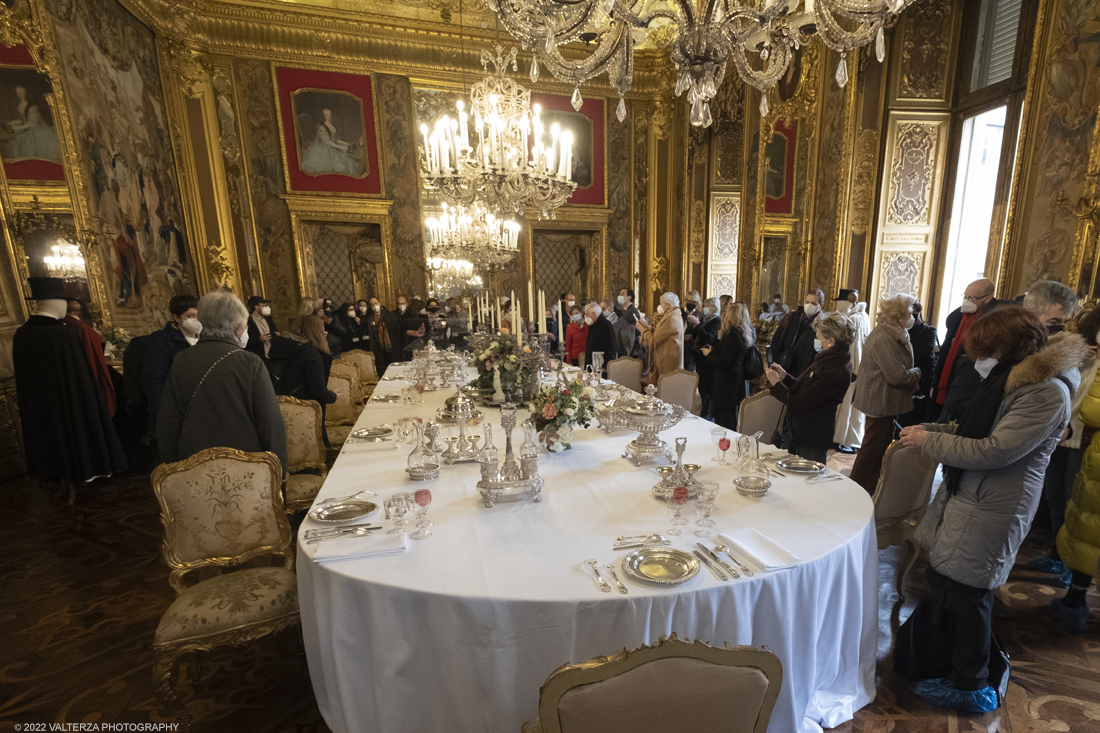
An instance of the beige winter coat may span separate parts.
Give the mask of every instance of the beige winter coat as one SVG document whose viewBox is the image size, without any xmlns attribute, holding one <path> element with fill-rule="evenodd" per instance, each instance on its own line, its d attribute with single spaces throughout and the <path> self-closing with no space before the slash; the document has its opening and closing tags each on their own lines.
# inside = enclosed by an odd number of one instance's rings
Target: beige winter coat
<svg viewBox="0 0 1100 733">
<path fill-rule="evenodd" d="M 675 308 L 658 319 L 652 327 L 641 333 L 641 344 L 650 351 L 650 378 L 654 384 L 659 376 L 683 367 L 685 326 L 680 309 Z"/>
</svg>

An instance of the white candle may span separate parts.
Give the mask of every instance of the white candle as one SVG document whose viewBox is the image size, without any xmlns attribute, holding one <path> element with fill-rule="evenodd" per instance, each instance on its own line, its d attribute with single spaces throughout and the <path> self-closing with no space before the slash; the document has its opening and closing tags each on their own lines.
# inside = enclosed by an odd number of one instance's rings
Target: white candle
<svg viewBox="0 0 1100 733">
<path fill-rule="evenodd" d="M 566 317 L 565 310 L 565 302 L 559 300 L 558 326 L 559 344 L 560 349 L 564 350 L 564 318 Z"/>
<path fill-rule="evenodd" d="M 533 283 L 529 278 L 528 285 L 528 322 L 534 322 L 534 313 L 535 303 L 533 293 Z"/>
</svg>

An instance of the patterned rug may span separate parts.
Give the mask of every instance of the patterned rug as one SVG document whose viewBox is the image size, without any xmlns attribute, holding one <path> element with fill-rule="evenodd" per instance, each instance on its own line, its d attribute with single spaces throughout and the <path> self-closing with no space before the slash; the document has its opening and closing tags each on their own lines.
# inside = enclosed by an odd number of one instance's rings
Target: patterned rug
<svg viewBox="0 0 1100 733">
<path fill-rule="evenodd" d="M 156 501 L 145 478 L 102 483 L 80 491 L 75 505 L 28 480 L 12 480 L 0 486 L 7 503 L 0 517 L 0 682 L 0 731 L 25 723 L 114 723 L 171 722 L 154 695 L 151 676 L 151 643 L 158 620 L 174 597 L 159 555 L 162 532 Z M 1026 571 L 1021 564 L 1042 549 L 1026 544 L 1015 572 L 999 593 L 1014 615 L 995 624 L 1012 660 L 1013 676 L 1006 707 L 983 717 L 946 713 L 915 699 L 890 671 L 892 636 L 923 591 L 924 564 L 918 562 L 909 578 L 905 602 L 895 592 L 896 571 L 904 558 L 896 547 L 880 552 L 878 698 L 837 731 L 920 733 L 1063 731 L 1100 733 L 1100 618 L 1094 609 L 1087 634 L 1074 638 L 1050 621 L 1049 600 L 1062 592 L 1049 587 L 1049 577 Z M 305 733 L 329 731 L 317 709 L 297 631 L 290 631 L 242 649 L 203 655 L 198 679 L 189 666 L 182 667 L 180 690 L 195 720 L 192 730 Z M 1100 604 L 1094 590 L 1088 599 L 1095 610 Z"/>
</svg>

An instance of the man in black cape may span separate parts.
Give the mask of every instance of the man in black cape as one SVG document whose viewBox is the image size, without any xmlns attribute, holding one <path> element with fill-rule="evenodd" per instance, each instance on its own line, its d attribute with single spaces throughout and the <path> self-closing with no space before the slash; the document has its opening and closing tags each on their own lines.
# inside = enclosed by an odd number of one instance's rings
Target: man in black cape
<svg viewBox="0 0 1100 733">
<path fill-rule="evenodd" d="M 617 340 L 613 325 L 602 312 L 602 308 L 598 304 L 592 303 L 585 307 L 585 322 L 589 325 L 584 356 L 586 365 L 592 364 L 592 353 L 603 352 L 603 364 L 602 371 L 606 374 L 606 364 L 617 358 Z"/>
<path fill-rule="evenodd" d="M 28 474 L 41 481 L 58 481 L 69 490 L 70 504 L 75 499 L 75 486 L 127 469 L 126 458 L 106 405 L 96 388 L 88 363 L 78 338 L 63 322 L 67 306 L 63 279 L 34 277 L 29 279 L 32 295 L 28 300 L 37 300 L 38 312 L 16 331 L 13 340 L 13 362 Z"/>
</svg>

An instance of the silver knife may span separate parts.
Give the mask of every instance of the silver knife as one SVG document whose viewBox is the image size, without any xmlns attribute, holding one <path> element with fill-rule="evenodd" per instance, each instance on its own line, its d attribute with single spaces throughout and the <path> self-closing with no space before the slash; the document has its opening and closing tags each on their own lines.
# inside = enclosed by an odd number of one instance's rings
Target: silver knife
<svg viewBox="0 0 1100 733">
<path fill-rule="evenodd" d="M 334 535 L 325 535 L 316 537 L 306 540 L 307 545 L 317 544 L 324 541 L 341 538 L 349 538 L 368 537 L 373 535 L 374 531 L 361 528 L 353 531 Z"/>
<path fill-rule="evenodd" d="M 697 550 L 692 550 L 693 554 L 697 557 L 699 561 L 714 573 L 719 580 L 724 581 L 730 580 L 719 567 L 718 567 L 704 555 Z"/>
<path fill-rule="evenodd" d="M 737 578 L 741 577 L 739 572 L 727 563 L 723 561 L 720 557 L 709 548 L 701 543 L 696 543 L 696 547 L 703 552 L 715 562 L 721 566 L 733 578 Z"/>
<path fill-rule="evenodd" d="M 644 547 L 667 546 L 671 544 L 667 539 L 663 541 L 647 542 L 642 541 L 615 543 L 613 546 L 613 550 L 617 550 Z"/>
<path fill-rule="evenodd" d="M 343 534 L 361 529 L 379 530 L 383 527 L 369 523 L 345 525 L 339 527 L 308 529 L 303 535 L 307 539 L 324 536 Z"/>
</svg>

